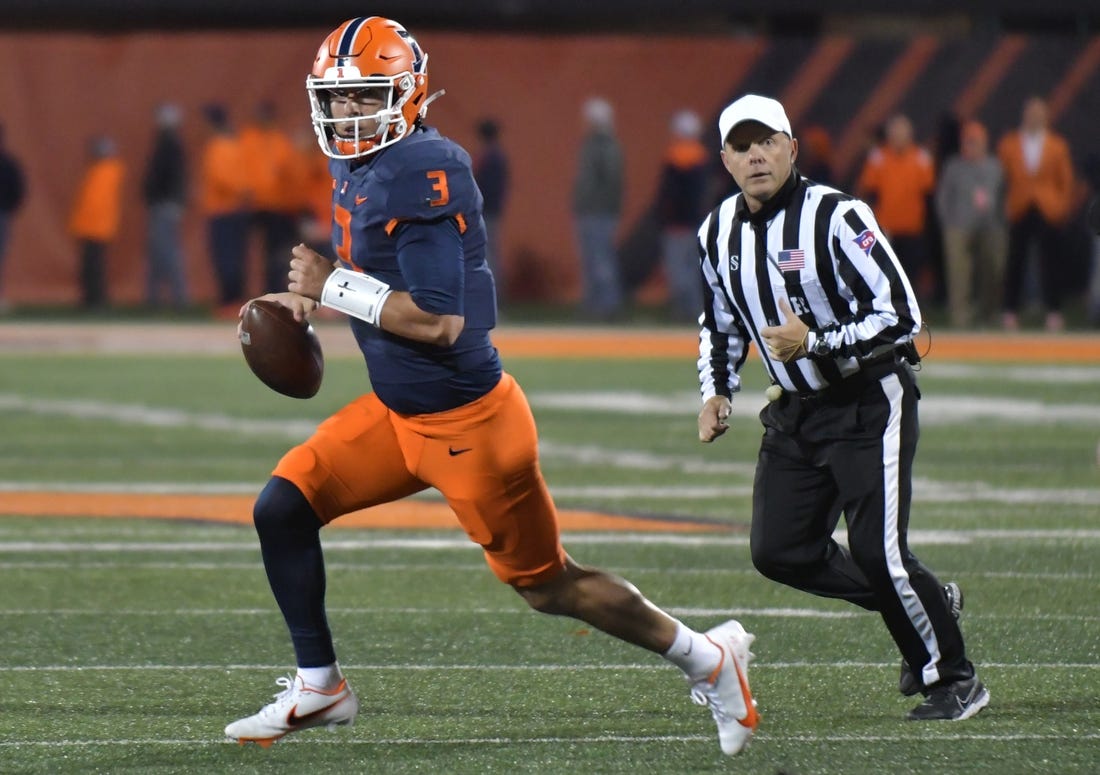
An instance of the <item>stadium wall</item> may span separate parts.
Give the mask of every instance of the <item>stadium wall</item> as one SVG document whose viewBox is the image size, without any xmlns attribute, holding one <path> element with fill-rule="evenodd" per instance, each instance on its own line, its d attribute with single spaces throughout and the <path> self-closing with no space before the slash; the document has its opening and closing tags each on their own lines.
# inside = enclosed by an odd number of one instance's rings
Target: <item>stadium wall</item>
<svg viewBox="0 0 1100 775">
<path fill-rule="evenodd" d="M 722 106 L 742 89 L 773 93 L 791 104 L 796 127 L 812 121 L 826 125 L 853 162 L 862 156 L 880 122 L 894 109 L 912 112 L 921 140 L 930 140 L 939 116 L 959 106 L 988 121 L 994 137 L 1011 126 L 1026 92 L 1050 95 L 1056 119 L 1078 151 L 1094 146 L 1095 117 L 1099 114 L 1100 36 L 1045 39 L 1014 36 L 948 42 L 919 36 L 907 41 L 863 41 L 834 36 L 794 39 L 747 35 L 524 35 L 428 31 L 417 34 L 430 56 L 431 88 L 448 92 L 431 107 L 429 122 L 472 150 L 477 120 L 490 115 L 502 122 L 504 146 L 512 158 L 514 185 L 502 236 L 515 294 L 568 302 L 578 294 L 579 275 L 569 205 L 577 149 L 581 139 L 580 106 L 589 95 L 602 94 L 614 102 L 626 158 L 627 192 L 621 237 L 625 239 L 646 214 L 656 185 L 669 117 L 678 109 L 691 107 L 707 119 L 707 142 L 718 146 L 713 121 Z M 87 137 L 103 132 L 115 136 L 128 169 L 121 239 L 108 251 L 112 301 L 124 305 L 143 299 L 145 210 L 139 198 L 140 180 L 152 138 L 154 105 L 169 99 L 185 107 L 185 140 L 195 169 L 204 135 L 200 107 L 214 101 L 226 104 L 239 124 L 261 98 L 275 101 L 288 132 L 310 132 L 303 77 L 327 28 L 254 32 L 0 33 L 0 119 L 7 128 L 7 146 L 25 163 L 30 195 L 16 222 L 4 272 L 7 297 L 16 303 L 65 304 L 78 299 L 76 249 L 63 227 L 84 164 Z M 202 215 L 192 206 L 185 219 L 187 272 L 196 301 L 212 300 L 213 286 Z M 251 284 L 258 291 L 259 259 L 252 255 Z"/>
</svg>

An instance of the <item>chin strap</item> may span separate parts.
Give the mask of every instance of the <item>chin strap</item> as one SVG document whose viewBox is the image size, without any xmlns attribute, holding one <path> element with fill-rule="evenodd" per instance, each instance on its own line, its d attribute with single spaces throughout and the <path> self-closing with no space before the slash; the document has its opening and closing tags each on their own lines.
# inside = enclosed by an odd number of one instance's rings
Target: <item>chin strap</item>
<svg viewBox="0 0 1100 775">
<path fill-rule="evenodd" d="M 426 115 L 428 106 L 434 101 L 446 94 L 445 90 L 441 89 L 429 96 L 424 102 L 420 110 L 420 116 L 422 117 Z"/>
</svg>

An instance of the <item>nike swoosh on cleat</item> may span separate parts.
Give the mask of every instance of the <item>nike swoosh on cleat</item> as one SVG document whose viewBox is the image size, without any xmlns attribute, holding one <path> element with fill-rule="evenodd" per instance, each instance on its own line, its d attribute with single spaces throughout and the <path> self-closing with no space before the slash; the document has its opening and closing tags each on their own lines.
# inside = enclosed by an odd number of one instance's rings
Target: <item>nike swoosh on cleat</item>
<svg viewBox="0 0 1100 775">
<path fill-rule="evenodd" d="M 760 716 L 756 709 L 754 700 L 746 680 L 736 658 L 731 656 L 741 689 L 742 694 L 748 711 L 745 719 L 738 719 L 738 723 L 744 727 L 755 730 L 760 721 Z"/>
<path fill-rule="evenodd" d="M 345 697 L 340 697 L 332 703 L 315 711 L 306 714 L 302 716 L 297 716 L 297 704 L 291 709 L 286 718 L 287 725 L 290 727 L 300 726 L 318 717 L 333 708 L 345 699 Z"/>
</svg>

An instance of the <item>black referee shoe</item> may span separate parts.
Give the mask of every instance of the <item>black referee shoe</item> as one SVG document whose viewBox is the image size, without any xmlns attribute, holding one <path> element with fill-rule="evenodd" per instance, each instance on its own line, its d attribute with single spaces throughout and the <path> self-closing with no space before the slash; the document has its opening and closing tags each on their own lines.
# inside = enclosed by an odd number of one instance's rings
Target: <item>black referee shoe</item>
<svg viewBox="0 0 1100 775">
<path fill-rule="evenodd" d="M 921 691 L 920 683 L 904 658 L 901 662 L 899 681 L 899 691 L 905 696 L 913 696 Z M 950 582 L 944 585 L 943 590 L 950 613 L 958 621 L 963 605 L 963 594 L 958 584 L 954 582 Z"/>
<path fill-rule="evenodd" d="M 989 704 L 990 694 L 981 682 L 975 676 L 969 679 L 959 681 L 932 689 L 924 701 L 908 713 L 907 719 L 912 721 L 935 720 L 963 720 L 973 716 Z"/>
</svg>

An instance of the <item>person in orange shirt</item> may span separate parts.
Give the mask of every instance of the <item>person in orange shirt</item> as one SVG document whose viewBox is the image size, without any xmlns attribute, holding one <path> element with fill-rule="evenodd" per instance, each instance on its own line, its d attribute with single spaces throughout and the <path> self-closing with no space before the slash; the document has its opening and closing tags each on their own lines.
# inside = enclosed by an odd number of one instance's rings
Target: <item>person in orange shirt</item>
<svg viewBox="0 0 1100 775">
<path fill-rule="evenodd" d="M 84 307 L 91 309 L 105 306 L 107 302 L 105 275 L 106 247 L 117 238 L 121 215 L 121 199 L 124 165 L 117 153 L 116 145 L 110 137 L 99 136 L 92 139 L 89 146 L 90 163 L 85 173 L 74 200 L 67 226 L 68 233 L 79 243 L 81 300 Z"/>
<path fill-rule="evenodd" d="M 247 237 L 247 196 L 246 175 L 238 140 L 224 108 L 219 105 L 209 105 L 203 111 L 211 134 L 203 149 L 200 170 L 200 203 L 208 223 L 208 244 L 218 285 L 218 317 L 235 317 L 241 303 L 244 299 L 244 271 Z"/>
<path fill-rule="evenodd" d="M 259 234 L 263 259 L 263 278 L 264 292 L 277 292 L 285 289 L 287 267 L 291 249 L 297 241 L 297 221 L 301 192 L 294 190 L 292 177 L 295 173 L 296 152 L 292 140 L 278 125 L 276 108 L 273 102 L 265 99 L 256 105 L 252 121 L 241 128 L 240 142 L 251 205 L 250 230 Z"/>
<path fill-rule="evenodd" d="M 934 189 L 935 175 L 932 157 L 924 148 L 915 143 L 912 123 L 907 116 L 899 114 L 889 119 L 885 127 L 885 142 L 871 151 L 857 183 L 858 195 L 871 203 L 878 222 L 887 235 L 907 274 L 912 280 L 920 297 L 927 298 L 934 293 L 935 280 L 928 262 L 928 248 L 926 234 L 928 197 Z"/>
<path fill-rule="evenodd" d="M 317 153 L 318 143 L 314 132 L 309 129 L 304 129 L 294 135 L 295 158 L 292 165 L 290 190 L 297 193 L 297 233 L 300 240 L 313 250 L 335 261 L 337 257 L 331 246 L 333 219 L 332 203 L 334 183 L 328 168 L 328 158 Z"/>
<path fill-rule="evenodd" d="M 1060 331 L 1064 326 L 1061 305 L 1063 270 L 1058 254 L 1064 241 L 1064 227 L 1070 216 L 1073 202 L 1074 176 L 1069 147 L 1064 138 L 1049 129 L 1049 115 L 1045 100 L 1031 96 L 1024 105 L 1020 127 L 1003 137 L 997 150 L 1005 173 L 1006 185 L 1005 210 L 1009 224 L 1009 246 L 1006 270 L 1003 326 L 1010 331 L 1018 328 L 1018 318 L 1030 249 L 1034 245 L 1039 257 L 1038 270 L 1046 316 L 1045 324 L 1048 331 Z"/>
</svg>

